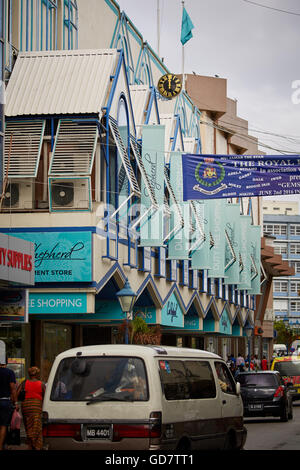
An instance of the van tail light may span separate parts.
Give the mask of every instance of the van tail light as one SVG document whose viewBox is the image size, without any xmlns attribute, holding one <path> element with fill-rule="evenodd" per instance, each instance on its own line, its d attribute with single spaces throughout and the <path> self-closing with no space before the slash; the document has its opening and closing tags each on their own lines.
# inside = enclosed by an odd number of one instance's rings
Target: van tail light
<svg viewBox="0 0 300 470">
<path fill-rule="evenodd" d="M 51 423 L 47 424 L 44 424 L 43 429 L 43 436 L 46 437 L 68 437 L 76 439 L 80 438 L 81 434 L 81 425 L 79 424 L 63 423 Z"/>
<path fill-rule="evenodd" d="M 282 386 L 279 386 L 275 392 L 274 397 L 274 398 L 277 397 L 282 397 L 284 394 L 284 390 Z"/>
<path fill-rule="evenodd" d="M 160 437 L 161 433 L 161 412 L 152 412 L 150 415 L 149 423 L 145 424 L 113 424 L 113 441 L 118 441 L 124 438 L 156 438 Z"/>
</svg>

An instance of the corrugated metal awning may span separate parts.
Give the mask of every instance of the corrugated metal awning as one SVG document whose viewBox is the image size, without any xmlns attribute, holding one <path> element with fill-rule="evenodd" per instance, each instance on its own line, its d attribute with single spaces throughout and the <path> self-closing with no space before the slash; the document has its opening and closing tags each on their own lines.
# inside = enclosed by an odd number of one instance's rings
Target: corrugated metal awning
<svg viewBox="0 0 300 470">
<path fill-rule="evenodd" d="M 105 49 L 101 50 L 80 50 L 29 52 L 19 53 L 6 90 L 6 103 L 5 112 L 6 116 L 44 115 L 94 113 L 99 113 L 106 102 L 112 76 L 114 75 L 118 61 L 119 53 L 116 49 Z"/>
</svg>

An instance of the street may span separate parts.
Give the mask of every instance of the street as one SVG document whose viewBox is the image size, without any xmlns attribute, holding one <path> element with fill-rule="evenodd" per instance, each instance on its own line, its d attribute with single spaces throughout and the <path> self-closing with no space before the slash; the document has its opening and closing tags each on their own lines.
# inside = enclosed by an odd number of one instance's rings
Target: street
<svg viewBox="0 0 300 470">
<path fill-rule="evenodd" d="M 282 423 L 279 418 L 268 417 L 260 418 L 245 418 L 245 423 L 248 433 L 246 443 L 244 449 L 249 450 L 267 451 L 272 450 L 299 450 L 300 446 L 300 402 L 295 402 L 293 406 L 293 410 L 294 418 L 285 423 Z"/>
</svg>

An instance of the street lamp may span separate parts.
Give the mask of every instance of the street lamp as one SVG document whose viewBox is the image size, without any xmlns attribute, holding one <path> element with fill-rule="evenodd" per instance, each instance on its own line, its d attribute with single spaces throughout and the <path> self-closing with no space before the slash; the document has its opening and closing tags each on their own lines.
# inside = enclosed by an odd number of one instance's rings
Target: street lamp
<svg viewBox="0 0 300 470">
<path fill-rule="evenodd" d="M 249 323 L 248 326 L 245 327 L 244 330 L 248 339 L 248 369 L 250 372 L 250 339 L 252 335 L 253 329 L 253 328 Z"/>
<path fill-rule="evenodd" d="M 127 277 L 123 289 L 116 293 L 116 295 L 118 299 L 122 310 L 125 315 L 126 322 L 125 337 L 125 344 L 128 344 L 128 321 L 132 319 L 132 311 L 136 298 L 136 293 L 132 290 L 128 280 Z"/>
</svg>

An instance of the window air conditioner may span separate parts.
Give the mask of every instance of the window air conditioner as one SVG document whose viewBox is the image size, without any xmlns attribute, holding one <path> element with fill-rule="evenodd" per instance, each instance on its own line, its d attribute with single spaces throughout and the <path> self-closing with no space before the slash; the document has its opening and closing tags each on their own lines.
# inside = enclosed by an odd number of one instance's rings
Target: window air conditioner
<svg viewBox="0 0 300 470">
<path fill-rule="evenodd" d="M 5 189 L 4 196 L 2 203 L 2 209 L 7 210 L 30 210 L 34 208 L 34 181 L 26 181 L 10 180 Z"/>
<path fill-rule="evenodd" d="M 88 210 L 90 207 L 90 183 L 88 178 L 77 178 L 71 179 L 66 178 L 62 179 L 50 179 L 51 208 L 51 210 L 55 211 L 60 210 Z"/>
</svg>

